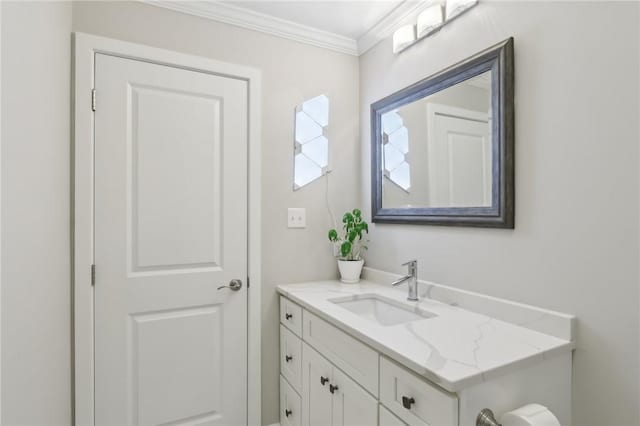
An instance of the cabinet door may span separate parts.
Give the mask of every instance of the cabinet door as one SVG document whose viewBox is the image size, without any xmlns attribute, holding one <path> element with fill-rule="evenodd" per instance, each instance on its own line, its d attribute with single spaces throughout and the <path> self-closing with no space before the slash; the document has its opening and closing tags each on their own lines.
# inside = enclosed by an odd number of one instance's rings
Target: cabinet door
<svg viewBox="0 0 640 426">
<path fill-rule="evenodd" d="M 378 424 L 378 401 L 373 397 L 359 385 L 336 368 L 333 368 L 333 378 L 330 388 L 333 398 L 332 426 L 370 426 Z"/>
<path fill-rule="evenodd" d="M 382 405 L 379 405 L 379 426 L 407 426 L 407 424 L 400 420 Z"/>
<path fill-rule="evenodd" d="M 303 343 L 302 366 L 302 426 L 330 426 L 332 420 L 331 416 L 332 406 L 332 395 L 329 390 L 332 370 L 331 364 L 305 343 Z"/>
</svg>

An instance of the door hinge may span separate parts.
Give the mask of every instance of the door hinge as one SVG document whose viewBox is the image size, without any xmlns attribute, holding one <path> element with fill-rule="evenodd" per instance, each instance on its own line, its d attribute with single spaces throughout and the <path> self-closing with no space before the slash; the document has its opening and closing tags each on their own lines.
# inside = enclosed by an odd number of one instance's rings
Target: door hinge
<svg viewBox="0 0 640 426">
<path fill-rule="evenodd" d="M 91 267 L 91 285 L 94 286 L 95 284 L 95 264 L 92 264 Z"/>
<path fill-rule="evenodd" d="M 248 276 L 246 280 L 247 284 L 247 288 L 251 287 L 250 286 L 250 279 Z"/>
<path fill-rule="evenodd" d="M 92 111 L 96 111 L 96 90 L 94 87 L 91 92 L 91 105 Z"/>
</svg>

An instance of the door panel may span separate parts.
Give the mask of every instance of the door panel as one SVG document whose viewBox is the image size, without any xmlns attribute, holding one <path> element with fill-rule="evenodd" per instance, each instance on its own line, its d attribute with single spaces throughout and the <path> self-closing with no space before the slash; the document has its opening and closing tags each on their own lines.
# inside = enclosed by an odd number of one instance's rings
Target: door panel
<svg viewBox="0 0 640 426">
<path fill-rule="evenodd" d="M 133 86 L 131 90 L 132 102 L 132 193 L 132 211 L 133 264 L 134 270 L 155 270 L 174 267 L 218 266 L 220 262 L 220 199 L 221 169 L 220 164 L 221 110 L 220 99 L 198 95 L 154 88 Z"/>
<path fill-rule="evenodd" d="M 491 141 L 488 124 L 457 117 L 437 116 L 435 133 L 438 140 L 447 146 L 442 149 L 448 161 L 442 167 L 447 169 L 447 173 L 443 178 L 448 184 L 445 188 L 449 204 L 454 207 L 461 206 L 491 206 Z"/>
<path fill-rule="evenodd" d="M 487 115 L 473 111 L 467 111 L 460 108 L 454 108 L 459 114 L 455 116 L 437 113 L 433 113 L 428 122 L 434 127 L 430 132 L 430 137 L 428 141 L 429 151 L 429 183 L 430 205 L 434 207 L 467 207 L 492 206 L 492 174 L 490 122 Z"/>
<path fill-rule="evenodd" d="M 97 100 L 95 116 L 95 388 L 97 425 L 148 425 L 169 424 L 246 425 L 247 311 L 247 286 L 237 291 L 216 289 L 235 278 L 247 280 L 247 87 L 244 81 L 128 59 L 97 54 L 95 77 Z"/>
<path fill-rule="evenodd" d="M 221 406 L 221 388 L 212 385 L 221 375 L 221 366 L 222 322 L 220 305 L 211 307 L 184 309 L 156 314 L 132 315 L 131 347 L 134 355 L 132 359 L 135 385 L 134 390 L 139 396 L 137 407 L 139 423 L 146 425 L 157 425 L 175 420 L 192 417 L 193 413 L 209 413 L 212 407 Z M 193 339 L 193 335 L 210 337 Z"/>
</svg>

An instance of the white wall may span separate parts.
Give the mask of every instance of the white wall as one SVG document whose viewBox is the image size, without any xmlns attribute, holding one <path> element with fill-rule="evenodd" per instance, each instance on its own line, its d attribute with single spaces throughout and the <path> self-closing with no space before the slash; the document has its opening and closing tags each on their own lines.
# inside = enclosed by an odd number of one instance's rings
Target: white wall
<svg viewBox="0 0 640 426">
<path fill-rule="evenodd" d="M 331 164 L 334 170 L 330 177 L 333 208 L 338 212 L 354 207 L 359 202 L 358 167 L 353 165 L 353 159 L 359 157 L 358 122 L 358 58 L 211 21 L 139 3 L 125 2 L 78 2 L 73 4 L 73 30 L 96 34 L 255 67 L 263 71 L 263 187 L 263 221 L 263 306 L 263 355 L 263 424 L 278 422 L 278 399 L 279 349 L 278 308 L 275 286 L 279 283 L 336 277 L 336 267 L 325 233 L 332 226 L 325 209 L 325 177 L 294 193 L 292 189 L 293 165 L 293 128 L 294 108 L 304 100 L 324 93 L 330 98 L 330 118 L 329 131 Z M 292 230 L 286 228 L 286 207 L 307 207 L 307 229 Z"/>
<path fill-rule="evenodd" d="M 70 51 L 71 5 L 67 3 L 23 3 L 3 2 L 1 30 L 2 126 L 1 132 L 2 254 L 1 262 L 2 302 L 1 310 L 2 362 L 2 417 L 0 421 L 3 425 L 69 425 L 71 421 L 70 354 L 70 267 L 69 165 L 70 147 L 69 119 L 70 115 Z"/>
<path fill-rule="evenodd" d="M 482 2 L 461 19 L 395 57 L 388 39 L 360 57 L 361 143 L 363 205 L 369 214 L 369 104 L 512 35 L 515 39 L 516 171 L 516 230 L 493 230 L 428 226 L 372 225 L 367 265 L 401 273 L 400 262 L 417 257 L 421 278 L 578 315 L 579 322 L 574 363 L 573 409 L 575 426 L 636 425 L 640 423 L 638 410 L 639 344 L 639 270 L 639 182 L 638 178 L 639 102 L 639 3 L 600 2 Z"/>
</svg>

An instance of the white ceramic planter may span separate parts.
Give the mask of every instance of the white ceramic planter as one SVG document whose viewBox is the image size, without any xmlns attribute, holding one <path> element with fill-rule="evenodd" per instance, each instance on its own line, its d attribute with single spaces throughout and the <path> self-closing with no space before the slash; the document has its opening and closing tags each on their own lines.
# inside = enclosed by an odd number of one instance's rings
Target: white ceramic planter
<svg viewBox="0 0 640 426">
<path fill-rule="evenodd" d="M 364 262 L 364 260 L 352 261 L 342 260 L 338 260 L 338 265 L 341 276 L 341 282 L 346 283 L 357 283 L 360 281 L 360 277 Z"/>
</svg>

